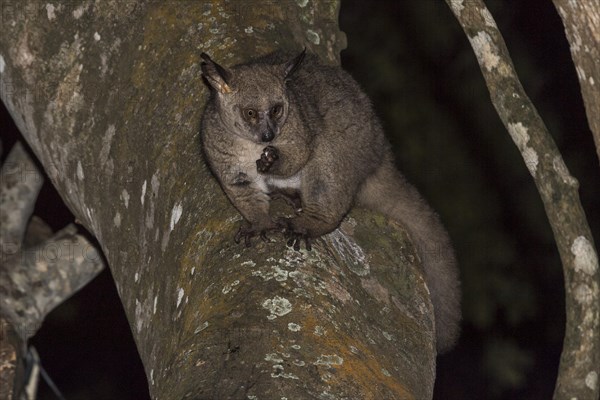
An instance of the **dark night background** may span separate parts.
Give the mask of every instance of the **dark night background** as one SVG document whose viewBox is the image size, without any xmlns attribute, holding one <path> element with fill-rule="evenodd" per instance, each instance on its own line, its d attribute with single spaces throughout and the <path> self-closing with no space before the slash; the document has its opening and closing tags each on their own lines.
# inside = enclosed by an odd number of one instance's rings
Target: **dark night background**
<svg viewBox="0 0 600 400">
<path fill-rule="evenodd" d="M 348 36 L 348 49 L 342 53 L 342 65 L 353 74 L 373 100 L 396 151 L 398 166 L 440 213 L 454 241 L 460 265 L 463 285 L 463 334 L 455 350 L 439 358 L 435 399 L 551 399 L 558 367 L 564 328 L 564 290 L 559 256 L 538 193 L 518 151 L 495 113 L 476 61 L 464 33 L 443 1 L 431 0 L 376 1 L 342 0 L 340 27 Z M 563 28 L 550 0 L 495 0 L 486 2 L 503 34 L 524 87 L 549 128 L 571 172 L 579 181 L 581 199 L 596 240 L 600 237 L 600 170 Z M 103 274 L 51 314 L 33 341 L 45 367 L 67 399 L 148 399 L 146 379 L 109 271 Z M 45 184 L 35 212 L 57 230 L 74 220 L 50 184 Z M 19 135 L 3 105 L 1 122 L 4 157 Z M 38 399 L 56 399 L 43 382 Z"/>
</svg>

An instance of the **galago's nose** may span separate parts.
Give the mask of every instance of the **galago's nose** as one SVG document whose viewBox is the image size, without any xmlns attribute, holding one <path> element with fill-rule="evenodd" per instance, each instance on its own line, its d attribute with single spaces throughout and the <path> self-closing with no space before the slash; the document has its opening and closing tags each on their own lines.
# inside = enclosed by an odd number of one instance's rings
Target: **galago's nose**
<svg viewBox="0 0 600 400">
<path fill-rule="evenodd" d="M 263 132 L 261 138 L 262 142 L 271 142 L 274 138 L 274 133 L 269 127 L 267 130 Z"/>
</svg>

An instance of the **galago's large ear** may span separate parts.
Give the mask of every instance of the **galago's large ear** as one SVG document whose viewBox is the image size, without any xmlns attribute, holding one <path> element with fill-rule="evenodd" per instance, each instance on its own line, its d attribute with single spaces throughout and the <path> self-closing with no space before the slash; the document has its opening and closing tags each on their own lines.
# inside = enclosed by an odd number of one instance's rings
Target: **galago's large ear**
<svg viewBox="0 0 600 400">
<path fill-rule="evenodd" d="M 201 57 L 204 61 L 201 64 L 202 75 L 211 87 L 220 93 L 224 94 L 232 92 L 229 83 L 230 85 L 232 76 L 231 72 L 226 69 L 215 62 L 205 53 L 201 53 Z"/>
<path fill-rule="evenodd" d="M 297 56 L 293 59 L 285 64 L 284 69 L 284 79 L 289 79 L 292 74 L 297 70 L 305 57 L 306 53 L 306 48 L 304 48 L 302 52 Z"/>
</svg>

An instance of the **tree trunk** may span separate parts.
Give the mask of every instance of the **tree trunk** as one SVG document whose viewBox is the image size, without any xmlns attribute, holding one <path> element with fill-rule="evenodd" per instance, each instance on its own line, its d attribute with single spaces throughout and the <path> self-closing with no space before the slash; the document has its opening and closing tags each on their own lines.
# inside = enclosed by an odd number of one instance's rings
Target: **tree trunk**
<svg viewBox="0 0 600 400">
<path fill-rule="evenodd" d="M 279 236 L 276 243 L 259 243 L 247 250 L 232 242 L 240 218 L 209 173 L 201 157 L 198 137 L 199 119 L 208 94 L 200 75 L 200 54 L 203 50 L 228 65 L 280 48 L 291 51 L 305 47 L 330 63 L 337 63 L 346 38 L 337 28 L 338 2 L 274 1 L 154 2 L 71 2 L 60 4 L 3 0 L 2 33 L 0 40 L 0 75 L 3 101 L 72 213 L 98 240 L 110 266 L 148 377 L 151 396 L 159 399 L 334 398 L 392 399 L 431 398 L 435 371 L 435 350 L 431 304 L 410 239 L 395 224 L 367 211 L 353 211 L 341 228 L 314 243 L 312 252 L 296 252 L 287 248 Z"/>
</svg>

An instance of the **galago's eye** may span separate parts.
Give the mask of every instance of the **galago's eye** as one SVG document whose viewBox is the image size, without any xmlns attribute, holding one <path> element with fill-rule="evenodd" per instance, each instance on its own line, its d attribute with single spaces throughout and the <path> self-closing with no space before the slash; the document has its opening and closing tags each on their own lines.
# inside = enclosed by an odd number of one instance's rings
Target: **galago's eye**
<svg viewBox="0 0 600 400">
<path fill-rule="evenodd" d="M 256 110 L 251 108 L 246 108 L 242 110 L 242 115 L 245 120 L 249 122 L 255 122 L 257 118 L 258 114 Z"/>
<path fill-rule="evenodd" d="M 278 118 L 282 115 L 283 111 L 283 105 L 279 104 L 275 104 L 270 110 L 270 114 L 271 118 Z"/>
</svg>

